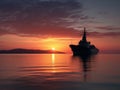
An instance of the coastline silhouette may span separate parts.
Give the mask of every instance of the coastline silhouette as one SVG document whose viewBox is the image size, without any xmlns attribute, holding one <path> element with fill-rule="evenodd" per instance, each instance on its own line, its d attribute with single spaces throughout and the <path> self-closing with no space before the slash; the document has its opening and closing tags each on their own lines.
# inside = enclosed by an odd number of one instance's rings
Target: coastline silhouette
<svg viewBox="0 0 120 90">
<path fill-rule="evenodd" d="M 0 54 L 48 54 L 52 53 L 59 54 L 65 54 L 65 52 L 58 51 L 54 50 L 55 51 L 51 50 L 40 50 L 28 49 L 16 48 L 18 49 L 5 50 L 0 50 Z"/>
</svg>

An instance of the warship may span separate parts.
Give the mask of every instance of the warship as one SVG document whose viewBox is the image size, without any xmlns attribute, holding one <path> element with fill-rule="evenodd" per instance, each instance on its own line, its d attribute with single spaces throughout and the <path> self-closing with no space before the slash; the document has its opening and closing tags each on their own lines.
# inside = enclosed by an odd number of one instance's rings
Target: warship
<svg viewBox="0 0 120 90">
<path fill-rule="evenodd" d="M 73 56 L 88 55 L 94 55 L 98 53 L 99 51 L 100 50 L 96 48 L 95 45 L 91 44 L 91 42 L 87 41 L 86 27 L 85 29 L 84 27 L 84 32 L 82 38 L 83 39 L 79 41 L 78 45 L 72 45 L 74 44 L 69 45 L 73 53 Z"/>
</svg>

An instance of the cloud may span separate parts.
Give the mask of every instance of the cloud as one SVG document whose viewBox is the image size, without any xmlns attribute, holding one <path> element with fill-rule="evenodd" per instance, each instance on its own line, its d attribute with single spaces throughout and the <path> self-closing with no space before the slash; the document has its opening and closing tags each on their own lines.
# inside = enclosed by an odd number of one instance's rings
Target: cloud
<svg viewBox="0 0 120 90">
<path fill-rule="evenodd" d="M 100 26 L 96 27 L 97 29 L 106 30 L 111 30 L 109 31 L 116 30 L 120 30 L 120 27 L 110 26 Z"/>
<path fill-rule="evenodd" d="M 89 16 L 84 13 L 83 4 L 79 1 L 81 0 L 0 0 L 0 35 L 11 34 L 15 34 L 17 35 L 31 37 L 29 36 L 40 37 L 78 37 L 81 32 L 82 23 L 86 21 L 87 22 L 91 19 Z M 90 36 L 93 36 L 91 35 L 92 33 L 95 34 L 97 36 L 111 35 L 111 31 L 110 33 L 89 32 Z M 111 30 L 118 29 L 120 28 L 112 27 L 95 27 L 100 30 L 100 29 Z M 120 33 L 115 33 L 112 35 L 117 35 Z"/>
<path fill-rule="evenodd" d="M 111 37 L 115 37 L 120 36 L 120 32 L 88 32 L 88 36 L 93 37 L 107 37 L 105 36 L 109 37 L 107 36 Z"/>
<path fill-rule="evenodd" d="M 65 18 L 71 17 L 76 17 L 79 10 L 80 12 L 82 8 L 82 7 L 81 3 L 77 2 L 77 0 L 63 0 L 65 1 L 59 0 L 18 0 L 1 0 L 0 3 L 0 33 L 3 34 L 13 34 L 30 35 L 38 35 L 49 36 L 47 35 L 59 36 L 63 35 L 67 36 L 67 34 L 69 35 L 72 30 L 65 27 L 67 25 L 68 21 L 65 21 Z"/>
</svg>

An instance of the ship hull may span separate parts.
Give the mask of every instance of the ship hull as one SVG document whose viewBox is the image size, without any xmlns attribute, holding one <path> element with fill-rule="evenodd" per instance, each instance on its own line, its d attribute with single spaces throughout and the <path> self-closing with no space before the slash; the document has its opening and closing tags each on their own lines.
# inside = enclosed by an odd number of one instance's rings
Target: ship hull
<svg viewBox="0 0 120 90">
<path fill-rule="evenodd" d="M 98 53 L 100 51 L 96 48 L 90 48 L 82 46 L 76 45 L 70 45 L 70 47 L 72 51 L 74 56 L 87 55 L 94 55 Z"/>
</svg>

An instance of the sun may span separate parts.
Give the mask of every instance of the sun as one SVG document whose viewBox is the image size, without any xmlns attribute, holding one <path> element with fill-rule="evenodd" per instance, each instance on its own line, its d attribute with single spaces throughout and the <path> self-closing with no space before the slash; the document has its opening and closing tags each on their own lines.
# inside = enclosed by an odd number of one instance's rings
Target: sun
<svg viewBox="0 0 120 90">
<path fill-rule="evenodd" d="M 52 48 L 53 51 L 55 51 L 55 48 Z"/>
</svg>

